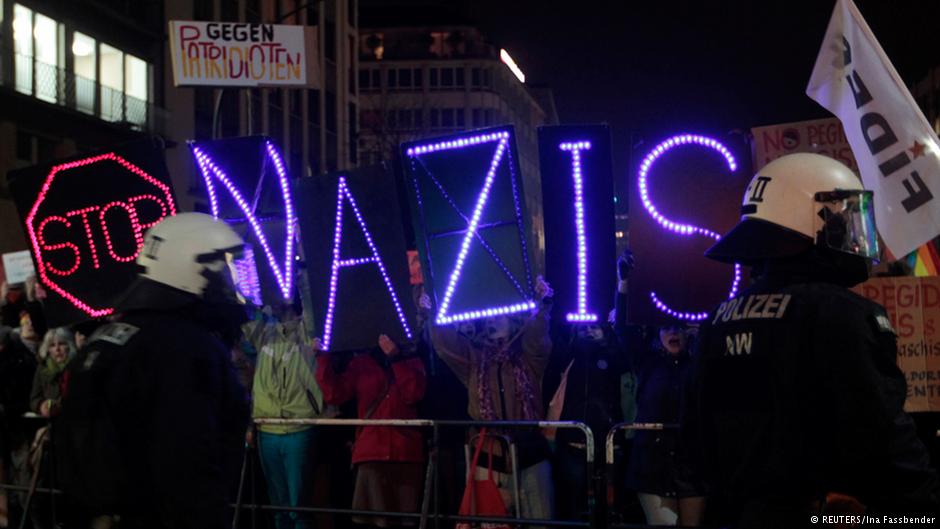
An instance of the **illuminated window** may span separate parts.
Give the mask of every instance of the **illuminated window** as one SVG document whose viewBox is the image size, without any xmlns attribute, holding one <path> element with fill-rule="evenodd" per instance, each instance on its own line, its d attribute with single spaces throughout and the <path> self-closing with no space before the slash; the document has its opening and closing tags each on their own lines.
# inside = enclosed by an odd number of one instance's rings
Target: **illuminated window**
<svg viewBox="0 0 940 529">
<path fill-rule="evenodd" d="M 77 109 L 87 113 L 94 114 L 94 109 L 96 74 L 96 65 L 97 55 L 95 39 L 75 31 L 71 48 L 74 57 L 73 70 L 75 77 L 75 93 Z"/>
<path fill-rule="evenodd" d="M 131 55 L 125 55 L 125 86 L 124 91 L 126 95 L 126 121 L 141 126 L 145 125 L 147 121 L 147 105 L 149 89 L 148 82 L 148 66 L 146 62 Z"/>
<path fill-rule="evenodd" d="M 33 28 L 35 62 L 34 66 L 35 84 L 35 97 L 55 104 L 59 99 L 58 67 L 59 63 L 58 50 L 58 35 L 59 25 L 49 17 L 36 13 Z"/>
<path fill-rule="evenodd" d="M 105 44 L 100 45 L 100 69 L 101 73 L 100 84 L 101 118 L 110 121 L 122 121 L 123 115 L 124 64 L 123 54 L 120 50 Z"/>
<path fill-rule="evenodd" d="M 32 36 L 33 14 L 31 10 L 16 3 L 13 10 L 13 30 L 15 61 L 15 86 L 17 91 L 28 94 L 32 94 L 33 78 L 33 40 Z"/>
</svg>

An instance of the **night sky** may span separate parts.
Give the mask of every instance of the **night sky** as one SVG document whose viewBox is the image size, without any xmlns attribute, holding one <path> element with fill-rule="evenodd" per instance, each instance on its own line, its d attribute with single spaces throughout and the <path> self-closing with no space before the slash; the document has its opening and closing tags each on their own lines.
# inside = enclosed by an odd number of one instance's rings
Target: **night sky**
<svg viewBox="0 0 940 529">
<path fill-rule="evenodd" d="M 578 1 L 461 0 L 454 2 L 419 0 L 369 2 L 362 0 L 363 25 L 389 16 L 389 6 L 398 6 L 397 16 L 413 17 L 416 26 L 442 18 L 478 25 L 495 45 L 507 48 L 531 81 L 552 86 L 561 123 L 608 122 L 614 138 L 616 171 L 624 171 L 630 142 L 680 131 L 719 133 L 777 123 L 827 117 L 828 113 L 805 95 L 805 88 L 834 5 L 834 0 L 752 1 Z M 931 66 L 940 65 L 940 47 L 936 42 L 940 21 L 940 0 L 859 0 L 855 2 L 900 74 L 908 85 L 924 77 Z M 383 6 L 378 17 L 368 15 L 368 9 L 378 3 Z"/>
</svg>

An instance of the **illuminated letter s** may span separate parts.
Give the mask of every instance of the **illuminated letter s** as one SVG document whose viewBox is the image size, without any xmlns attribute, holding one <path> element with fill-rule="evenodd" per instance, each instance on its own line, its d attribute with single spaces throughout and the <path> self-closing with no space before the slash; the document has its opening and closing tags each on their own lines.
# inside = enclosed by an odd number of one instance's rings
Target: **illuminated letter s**
<svg viewBox="0 0 940 529">
<path fill-rule="evenodd" d="M 646 156 L 640 164 L 638 175 L 638 185 L 640 197 L 644 207 L 652 218 L 663 227 L 672 232 L 682 236 L 701 235 L 717 240 L 721 237 L 714 231 L 689 224 L 676 222 L 670 220 L 660 213 L 649 196 L 648 181 L 648 175 L 654 163 L 668 151 L 677 146 L 692 144 L 703 146 L 715 150 L 723 156 L 727 163 L 729 170 L 733 172 L 738 168 L 734 158 L 728 149 L 716 140 L 702 136 L 690 134 L 684 134 L 671 137 L 655 146 Z M 702 321 L 708 316 L 706 312 L 684 312 L 675 310 L 659 299 L 655 292 L 651 291 L 650 296 L 652 303 L 660 310 L 678 319 L 690 321 Z M 734 277 L 728 297 L 733 298 L 737 292 L 741 277 L 741 268 L 739 264 L 734 265 Z"/>
</svg>

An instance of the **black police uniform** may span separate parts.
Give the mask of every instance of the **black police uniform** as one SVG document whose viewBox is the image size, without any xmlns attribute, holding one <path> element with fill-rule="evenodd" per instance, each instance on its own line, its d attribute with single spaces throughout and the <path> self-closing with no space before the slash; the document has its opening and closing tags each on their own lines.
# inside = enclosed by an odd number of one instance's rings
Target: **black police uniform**
<svg viewBox="0 0 940 529">
<path fill-rule="evenodd" d="M 914 424 L 902 409 L 906 394 L 905 378 L 896 363 L 896 337 L 884 308 L 842 287 L 797 273 L 770 274 L 740 296 L 722 303 L 709 317 L 700 334 L 700 350 L 687 397 L 682 424 L 683 446 L 691 466 L 703 472 L 715 500 L 726 507 L 730 522 L 741 527 L 808 526 L 813 504 L 831 491 L 853 496 L 874 512 L 898 513 L 936 509 L 937 477 L 928 467 L 926 451 L 916 435 Z"/>
<path fill-rule="evenodd" d="M 92 514 L 121 514 L 122 527 L 219 528 L 229 525 L 231 513 L 226 506 L 241 463 L 245 433 L 250 418 L 246 394 L 231 364 L 229 348 L 214 331 L 218 310 L 179 295 L 178 300 L 188 304 L 168 310 L 136 310 L 126 313 L 119 322 L 99 328 L 70 366 L 70 381 L 61 416 L 53 426 L 57 453 L 66 492 Z"/>
</svg>

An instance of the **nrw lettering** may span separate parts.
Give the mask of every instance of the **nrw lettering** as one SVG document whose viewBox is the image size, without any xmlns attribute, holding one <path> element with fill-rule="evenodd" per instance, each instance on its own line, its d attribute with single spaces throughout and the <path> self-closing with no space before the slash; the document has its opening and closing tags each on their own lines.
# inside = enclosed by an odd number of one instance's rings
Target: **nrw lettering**
<svg viewBox="0 0 940 529">
<path fill-rule="evenodd" d="M 750 355 L 751 353 L 753 341 L 753 333 L 749 332 L 745 333 L 738 333 L 733 337 L 730 335 L 726 336 L 726 349 L 725 356 L 731 356 Z"/>
</svg>

